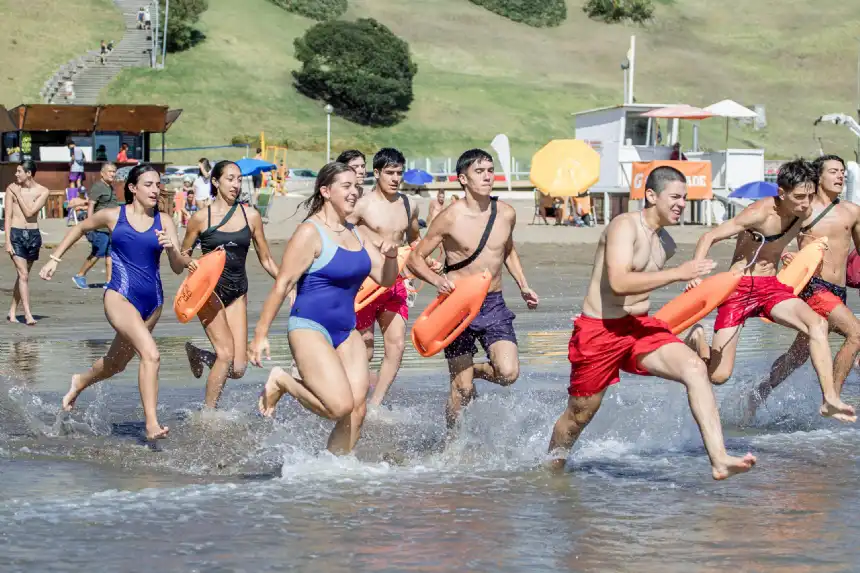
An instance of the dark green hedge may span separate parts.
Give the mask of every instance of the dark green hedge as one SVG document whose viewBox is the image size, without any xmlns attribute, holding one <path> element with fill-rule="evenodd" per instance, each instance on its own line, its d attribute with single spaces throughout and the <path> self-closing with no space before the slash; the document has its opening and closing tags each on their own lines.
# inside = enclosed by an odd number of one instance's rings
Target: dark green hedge
<svg viewBox="0 0 860 573">
<path fill-rule="evenodd" d="M 288 11 L 319 21 L 324 21 L 336 19 L 345 13 L 348 7 L 348 0 L 270 0 L 275 4 L 283 8 Z"/>
<path fill-rule="evenodd" d="M 552 27 L 560 25 L 567 18 L 567 10 L 565 0 L 469 0 L 473 3 L 514 21 L 536 27 Z"/>
<path fill-rule="evenodd" d="M 600 20 L 609 23 L 614 23 L 627 20 L 641 24 L 646 22 L 653 17 L 654 8 L 651 0 L 587 0 L 583 6 L 583 10 L 591 19 Z"/>
<path fill-rule="evenodd" d="M 295 40 L 295 57 L 303 66 L 293 73 L 297 90 L 304 95 L 332 105 L 338 115 L 360 124 L 374 126 L 392 125 L 400 121 L 413 101 L 412 81 L 417 69 L 411 58 L 408 44 L 390 31 L 387 27 L 372 19 L 360 19 L 354 22 L 340 21 L 321 22 L 309 28 L 304 35 Z"/>
</svg>

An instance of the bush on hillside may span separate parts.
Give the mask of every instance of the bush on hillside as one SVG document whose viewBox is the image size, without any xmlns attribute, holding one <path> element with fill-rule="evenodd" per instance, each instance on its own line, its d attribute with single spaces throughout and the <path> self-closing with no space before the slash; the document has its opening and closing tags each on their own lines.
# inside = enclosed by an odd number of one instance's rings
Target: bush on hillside
<svg viewBox="0 0 860 573">
<path fill-rule="evenodd" d="M 615 23 L 627 20 L 641 24 L 646 22 L 653 17 L 654 8 L 652 0 L 587 0 L 583 7 L 583 11 L 591 18 L 597 20 L 601 20 L 608 23 Z"/>
<path fill-rule="evenodd" d="M 270 1 L 286 10 L 315 20 L 324 21 L 336 19 L 346 12 L 348 5 L 347 0 L 270 0 Z"/>
<path fill-rule="evenodd" d="M 356 123 L 373 126 L 390 126 L 401 120 L 413 100 L 413 78 L 418 69 L 411 58 L 408 44 L 374 19 L 360 19 L 354 22 L 329 21 L 316 24 L 294 42 L 296 59 L 303 64 L 301 69 L 293 72 L 296 89 L 305 96 L 325 102 L 333 106 L 337 114 Z"/>
<path fill-rule="evenodd" d="M 176 52 L 187 50 L 206 38 L 195 26 L 201 16 L 208 8 L 208 0 L 171 0 L 169 8 L 167 32 L 167 51 Z M 165 0 L 160 0 L 161 10 L 161 22 L 163 23 L 165 4 Z"/>
<path fill-rule="evenodd" d="M 560 25 L 567 18 L 567 10 L 565 0 L 469 0 L 473 3 L 514 21 L 526 24 L 535 27 L 551 27 Z"/>
</svg>

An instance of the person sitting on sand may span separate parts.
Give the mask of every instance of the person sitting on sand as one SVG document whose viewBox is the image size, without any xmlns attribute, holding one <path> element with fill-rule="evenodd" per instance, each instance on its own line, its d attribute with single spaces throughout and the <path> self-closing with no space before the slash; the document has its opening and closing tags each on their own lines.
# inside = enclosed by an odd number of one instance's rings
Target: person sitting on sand
<svg viewBox="0 0 860 573">
<path fill-rule="evenodd" d="M 39 274 L 43 280 L 50 280 L 66 252 L 86 233 L 103 228 L 110 230 L 112 238 L 110 255 L 113 261 L 113 276 L 105 288 L 104 301 L 105 314 L 116 334 L 106 355 L 95 362 L 87 373 L 73 375 L 69 391 L 62 400 L 62 410 L 70 411 L 81 392 L 88 387 L 122 372 L 136 354 L 140 359 L 138 383 L 146 424 L 146 438 L 150 440 L 167 437 L 169 429 L 159 423 L 157 414 L 158 380 L 160 357 L 152 332 L 162 313 L 163 295 L 159 263 L 162 250 L 166 250 L 171 269 L 178 275 L 191 263 L 190 257 L 183 255 L 177 247 L 177 233 L 171 217 L 157 211 L 160 175 L 152 165 L 138 165 L 131 169 L 125 184 L 125 205 L 101 210 L 69 230 Z"/>
<path fill-rule="evenodd" d="M 38 214 L 45 205 L 49 196 L 49 190 L 35 181 L 36 165 L 32 160 L 25 160 L 16 167 L 15 181 L 7 187 L 5 197 L 5 249 L 10 256 L 16 271 L 16 276 L 12 291 L 12 301 L 7 319 L 11 323 L 19 323 L 17 316 L 17 309 L 19 302 L 23 305 L 25 324 L 32 326 L 37 322 L 32 313 L 30 305 L 29 276 L 33 264 L 38 260 L 42 242 L 38 221 Z"/>
<path fill-rule="evenodd" d="M 446 406 L 447 427 L 453 430 L 463 408 L 477 397 L 473 378 L 480 378 L 502 386 L 512 385 L 519 376 L 519 360 L 516 334 L 513 327 L 514 313 L 506 306 L 502 293 L 502 266 L 506 268 L 518 285 L 522 297 L 529 309 L 537 308 L 539 296 L 529 287 L 513 242 L 513 233 L 516 223 L 516 213 L 513 207 L 490 196 L 494 182 L 494 168 L 492 156 L 480 149 L 472 149 L 462 154 L 457 162 L 457 174 L 459 182 L 465 191 L 465 199 L 452 204 L 438 215 L 408 258 L 407 266 L 420 279 L 435 286 L 440 294 L 451 294 L 458 280 L 482 273 L 486 269 L 493 276 L 489 291 L 477 317 L 445 350 L 450 376 L 450 391 Z M 438 275 L 428 264 L 427 258 L 441 244 L 444 248 L 445 263 L 444 274 Z M 479 341 L 490 359 L 488 363 L 474 364 L 473 357 L 477 352 L 475 340 Z"/>
<path fill-rule="evenodd" d="M 238 379 L 243 378 L 247 364 L 247 307 L 248 277 L 246 271 L 246 258 L 252 243 L 260 263 L 273 279 L 277 276 L 278 267 L 271 255 L 265 236 L 262 218 L 256 209 L 247 209 L 238 202 L 243 178 L 239 168 L 233 161 L 221 161 L 214 166 L 211 173 L 212 203 L 191 217 L 183 241 L 182 249 L 188 253 L 199 239 L 204 255 L 220 247 L 225 249 L 227 257 L 224 268 L 213 293 L 197 315 L 214 350 L 214 354 L 200 349 L 188 342 L 185 347 L 192 373 L 196 379 L 201 377 L 204 364 L 210 368 L 205 395 L 205 408 L 216 408 L 227 378 Z M 198 267 L 193 260 L 188 269 L 193 273 Z"/>
<path fill-rule="evenodd" d="M 834 360 L 833 377 L 835 392 L 839 395 L 860 349 L 860 322 L 846 303 L 847 299 L 846 279 L 848 258 L 853 247 L 860 246 L 860 206 L 849 201 L 840 201 L 839 196 L 842 192 L 845 179 L 845 163 L 839 156 L 827 155 L 816 159 L 813 163 L 818 176 L 818 188 L 812 199 L 812 209 L 797 237 L 798 248 L 802 248 L 819 238 L 827 237 L 827 252 L 819 269 L 799 296 L 817 313 L 827 321 L 830 331 L 839 332 L 845 339 Z M 773 363 L 768 381 L 761 383 L 751 396 L 747 418 L 752 419 L 757 407 L 764 402 L 773 390 L 810 358 L 810 338 L 799 332 L 790 349 Z M 790 263 L 793 254 L 787 252 L 783 257 L 783 264 Z"/>
<path fill-rule="evenodd" d="M 309 215 L 296 230 L 286 247 L 274 287 L 265 301 L 249 352 L 249 362 L 261 368 L 263 355 L 269 358 L 268 332 L 286 296 L 295 288 L 296 296 L 287 326 L 289 347 L 301 378 L 297 379 L 278 366 L 272 370 L 259 400 L 258 408 L 263 416 L 272 416 L 278 401 L 285 394 L 291 394 L 306 408 L 320 416 L 337 422 L 328 439 L 328 450 L 336 455 L 350 453 L 357 442 L 366 413 L 366 400 L 369 384 L 367 353 L 360 334 L 356 329 L 355 298 L 359 288 L 368 275 L 379 285 L 390 288 L 398 276 L 397 245 L 382 238 L 366 228 L 358 228 L 347 222 L 359 197 L 354 169 L 342 163 L 333 162 L 323 167 L 317 176 L 313 195 L 304 203 Z"/>
<path fill-rule="evenodd" d="M 683 174 L 671 167 L 657 167 L 646 179 L 645 207 L 642 211 L 623 214 L 613 219 L 602 235 L 595 256 L 594 265 L 582 312 L 575 320 L 569 347 L 571 369 L 567 408 L 555 424 L 549 446 L 552 470 L 559 471 L 564 468 L 571 447 L 598 411 L 609 386 L 618 383 L 620 370 L 644 376 L 657 376 L 682 383 L 686 389 L 691 410 L 700 430 L 711 465 L 713 479 L 724 479 L 752 468 L 757 459 L 749 453 L 743 458 L 729 456 L 726 451 L 716 402 L 704 362 L 679 339 L 673 335 L 665 322 L 648 316 L 651 292 L 667 285 L 706 275 L 714 269 L 715 262 L 704 259 L 689 261 L 675 268 L 664 268 L 675 251 L 675 243 L 663 227 L 679 224 L 686 202 L 686 180 Z"/>
<path fill-rule="evenodd" d="M 687 338 L 687 342 L 708 363 L 710 380 L 715 384 L 724 384 L 732 374 L 741 330 L 747 320 L 753 317 L 764 317 L 809 337 L 810 356 L 818 377 L 823 397 L 820 414 L 846 422 L 856 421 L 854 408 L 841 401 L 833 377 L 833 363 L 829 345 L 827 321 L 810 308 L 808 304 L 794 294 L 792 287 L 782 284 L 776 277 L 780 257 L 788 244 L 800 233 L 804 222 L 810 215 L 810 200 L 815 193 L 818 179 L 816 169 L 806 161 L 799 159 L 783 164 L 777 175 L 778 196 L 759 199 L 736 216 L 702 235 L 696 244 L 695 259 L 704 260 L 713 244 L 737 235 L 732 271 L 744 274 L 737 288 L 718 308 L 711 345 L 707 344 L 702 325 L 695 325 Z M 695 279 L 688 284 L 688 289 L 696 286 L 702 281 Z"/>
</svg>

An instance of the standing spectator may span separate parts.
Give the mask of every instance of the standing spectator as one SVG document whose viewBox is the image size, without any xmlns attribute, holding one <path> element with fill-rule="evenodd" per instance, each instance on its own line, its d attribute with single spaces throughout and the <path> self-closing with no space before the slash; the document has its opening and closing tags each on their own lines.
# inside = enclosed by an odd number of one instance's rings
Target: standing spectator
<svg viewBox="0 0 860 573">
<path fill-rule="evenodd" d="M 106 61 L 106 57 L 108 53 L 108 49 L 107 45 L 104 40 L 101 40 L 99 57 L 102 65 L 105 65 Z"/>
<path fill-rule="evenodd" d="M 123 164 L 126 163 L 136 164 L 140 162 L 135 159 L 128 157 L 128 153 L 129 147 L 127 143 L 122 143 L 121 148 L 116 158 L 117 163 Z"/>
<path fill-rule="evenodd" d="M 84 167 L 85 157 L 82 149 L 77 147 L 73 140 L 69 139 L 67 142 L 70 152 L 70 175 L 69 173 L 70 188 L 79 188 L 82 186 L 84 178 Z"/>
<path fill-rule="evenodd" d="M 207 158 L 201 158 L 198 163 L 199 169 L 199 175 L 195 180 L 193 185 L 194 189 L 195 201 L 198 209 L 204 209 L 208 206 L 211 199 L 211 187 L 210 183 L 211 165 Z"/>
<path fill-rule="evenodd" d="M 144 7 L 144 27 L 147 31 L 151 29 L 151 19 L 150 10 L 149 6 L 145 6 L 147 7 Z"/>
<path fill-rule="evenodd" d="M 74 104 L 75 94 L 72 80 L 70 79 L 64 82 L 64 94 L 66 101 L 70 104 Z"/>
<path fill-rule="evenodd" d="M 100 257 L 105 259 L 106 282 L 110 282 L 112 269 L 112 262 L 110 257 L 111 237 L 110 233 L 106 228 L 87 232 L 86 237 L 91 245 L 91 252 L 77 274 L 73 276 L 73 281 L 76 287 L 82 289 L 89 288 L 86 279 L 86 275 L 95 265 Z M 103 209 L 116 207 L 120 205 L 113 188 L 113 183 L 118 168 L 112 163 L 103 163 L 100 174 L 101 179 L 91 186 L 87 208 L 87 219 Z"/>
<path fill-rule="evenodd" d="M 256 205 L 258 196 L 263 185 L 263 179 L 264 177 L 262 171 L 260 171 L 252 176 L 254 191 L 252 199 L 252 205 Z M 260 160 L 264 160 L 261 148 L 256 148 L 256 153 L 253 159 Z"/>
<path fill-rule="evenodd" d="M 114 44 L 113 40 L 110 40 L 107 45 L 107 50 L 108 54 L 112 53 L 112 52 L 114 48 Z"/>
<path fill-rule="evenodd" d="M 144 21 L 145 15 L 144 8 L 140 7 L 138 12 L 137 15 L 137 29 L 141 30 L 144 29 Z"/>
</svg>

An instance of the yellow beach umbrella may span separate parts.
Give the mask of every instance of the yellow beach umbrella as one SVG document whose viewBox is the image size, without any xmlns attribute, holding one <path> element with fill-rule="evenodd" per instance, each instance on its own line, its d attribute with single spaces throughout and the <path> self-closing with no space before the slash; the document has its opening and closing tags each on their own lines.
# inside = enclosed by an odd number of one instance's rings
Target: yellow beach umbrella
<svg viewBox="0 0 860 573">
<path fill-rule="evenodd" d="M 600 170 L 600 155 L 583 141 L 571 139 L 551 141 L 533 156 L 529 180 L 542 192 L 553 197 L 569 197 L 579 195 L 590 188 L 599 180 Z"/>
</svg>

